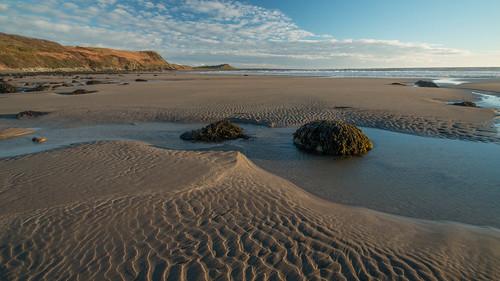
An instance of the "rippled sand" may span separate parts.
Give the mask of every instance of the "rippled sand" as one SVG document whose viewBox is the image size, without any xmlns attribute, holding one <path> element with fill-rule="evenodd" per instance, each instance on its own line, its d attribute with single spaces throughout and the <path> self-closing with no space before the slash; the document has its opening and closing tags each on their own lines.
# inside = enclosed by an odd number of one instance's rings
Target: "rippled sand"
<svg viewBox="0 0 500 281">
<path fill-rule="evenodd" d="M 258 168 L 243 155 L 236 152 L 196 152 L 164 150 L 136 142 L 98 142 L 24 156 L 0 160 L 0 176 L 2 183 L 0 194 L 0 279 L 6 280 L 227 280 L 497 280 L 500 276 L 500 235 L 498 231 L 458 225 L 407 219 L 326 202 L 308 194 L 289 182 Z"/>
<path fill-rule="evenodd" d="M 363 126 L 428 136 L 500 142 L 496 130 L 492 127 L 495 114 L 491 109 L 462 107 L 449 105 L 449 101 L 475 99 L 469 90 L 421 88 L 411 86 L 414 80 L 402 79 L 364 79 L 295 77 L 231 76 L 216 76 L 179 73 L 161 73 L 157 74 L 102 75 L 82 76 L 73 81 L 72 76 L 43 76 L 16 78 L 11 82 L 17 85 L 28 83 L 55 83 L 61 87 L 44 92 L 3 95 L 0 105 L 0 115 L 14 114 L 24 110 L 49 111 L 53 113 L 39 119 L 54 122 L 65 121 L 87 123 L 153 121 L 176 121 L 199 122 L 213 121 L 223 118 L 231 118 L 242 121 L 280 127 L 298 125 L 317 119 L 341 119 Z M 91 94 L 70 96 L 57 94 L 81 88 L 98 92 Z M 82 78 L 91 78 L 103 82 L 98 85 L 83 85 L 87 79 Z M 410 86 L 393 86 L 391 82 L 405 82 Z M 139 77 L 148 82 L 134 82 Z M 71 87 L 60 86 L 65 84 Z"/>
</svg>

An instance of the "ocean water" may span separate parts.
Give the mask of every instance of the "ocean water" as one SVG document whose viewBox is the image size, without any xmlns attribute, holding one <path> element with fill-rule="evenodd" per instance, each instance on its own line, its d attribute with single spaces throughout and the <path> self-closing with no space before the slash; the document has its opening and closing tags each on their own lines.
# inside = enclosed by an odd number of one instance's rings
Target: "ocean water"
<svg viewBox="0 0 500 281">
<path fill-rule="evenodd" d="M 47 127 L 38 129 L 36 134 L 48 137 L 48 142 L 43 144 L 33 144 L 30 135 L 0 142 L 0 158 L 54 149 L 76 143 L 104 140 L 130 140 L 143 141 L 159 147 L 172 149 L 195 150 L 236 150 L 243 153 L 256 164 L 272 173 L 287 179 L 309 192 L 334 202 L 367 208 L 393 214 L 416 218 L 448 221 L 500 228 L 500 178 L 497 171 L 500 166 L 500 145 L 496 144 L 423 137 L 368 128 L 362 129 L 374 142 L 375 148 L 365 156 L 342 159 L 308 154 L 296 149 L 291 139 L 295 128 L 272 128 L 250 125 L 241 125 L 252 138 L 248 140 L 238 140 L 215 144 L 196 143 L 180 140 L 179 135 L 185 131 L 200 127 L 204 124 L 154 123 L 139 123 L 135 124 L 115 124 L 68 128 Z"/>
<path fill-rule="evenodd" d="M 497 94 L 489 92 L 486 92 L 472 91 L 472 94 L 478 97 L 479 100 L 475 102 L 479 107 L 494 109 L 496 116 L 495 116 L 493 121 L 499 135 L 500 135 L 500 96 Z"/>
<path fill-rule="evenodd" d="M 496 79 L 500 78 L 500 68 L 407 68 L 403 69 L 333 69 L 329 70 L 321 69 L 316 70 L 284 69 L 247 69 L 231 71 L 207 71 L 198 73 L 212 74 L 235 75 L 260 75 L 283 76 L 323 77 L 338 78 L 417 78 L 434 80 L 438 83 L 455 85 L 480 79 Z"/>
</svg>

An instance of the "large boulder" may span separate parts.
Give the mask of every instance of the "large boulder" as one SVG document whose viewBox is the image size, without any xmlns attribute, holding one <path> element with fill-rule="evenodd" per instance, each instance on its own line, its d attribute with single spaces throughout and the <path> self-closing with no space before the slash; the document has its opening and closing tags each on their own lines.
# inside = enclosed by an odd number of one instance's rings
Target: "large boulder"
<svg viewBox="0 0 500 281">
<path fill-rule="evenodd" d="M 248 138 L 248 136 L 244 134 L 244 132 L 242 128 L 235 124 L 234 124 L 227 120 L 223 120 L 210 124 L 203 128 L 183 133 L 180 138 L 184 140 L 196 141 L 209 142 L 220 142 L 226 140 L 231 140 L 241 138 Z"/>
<path fill-rule="evenodd" d="M 0 93 L 15 93 L 17 91 L 16 87 L 4 81 L 0 80 Z"/>
<path fill-rule="evenodd" d="M 420 80 L 416 82 L 415 81 L 415 85 L 419 87 L 438 88 L 440 87 L 435 83 L 431 81 L 421 80 Z"/>
<path fill-rule="evenodd" d="M 297 147 L 306 151 L 322 154 L 342 156 L 361 155 L 366 153 L 374 147 L 370 140 L 361 130 L 354 126 L 341 121 L 331 121 L 321 120 L 308 123 L 299 128 L 293 135 L 293 142 Z"/>
</svg>

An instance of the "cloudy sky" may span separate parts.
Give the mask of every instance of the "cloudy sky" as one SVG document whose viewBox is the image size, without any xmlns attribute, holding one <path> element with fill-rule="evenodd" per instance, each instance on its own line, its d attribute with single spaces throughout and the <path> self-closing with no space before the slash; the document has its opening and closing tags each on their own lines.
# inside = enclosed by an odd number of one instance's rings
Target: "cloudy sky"
<svg viewBox="0 0 500 281">
<path fill-rule="evenodd" d="M 171 62 L 194 65 L 228 63 L 241 67 L 322 68 L 410 67 L 427 66 L 500 66 L 500 0 L 415 0 L 411 1 L 371 0 L 309 0 L 249 0 L 245 1 L 221 0 L 135 0 L 0 0 L 0 31 L 53 40 L 66 45 L 87 45 L 138 50 L 156 50 Z"/>
</svg>

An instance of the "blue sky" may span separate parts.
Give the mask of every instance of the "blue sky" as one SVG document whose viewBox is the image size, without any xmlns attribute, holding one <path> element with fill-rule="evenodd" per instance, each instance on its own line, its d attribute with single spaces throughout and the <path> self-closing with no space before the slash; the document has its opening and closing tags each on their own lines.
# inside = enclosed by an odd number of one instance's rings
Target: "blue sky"
<svg viewBox="0 0 500 281">
<path fill-rule="evenodd" d="M 360 0 L 356 1 L 338 0 L 295 1 L 273 0 L 107 0 L 0 0 L 0 31 L 54 40 L 67 45 L 87 45 L 137 50 L 145 49 L 158 51 L 171 62 L 195 65 L 229 63 L 242 67 L 323 68 L 406 67 L 447 66 L 500 66 L 500 18 L 497 14 L 500 10 L 500 0 L 413 0 Z"/>
</svg>

